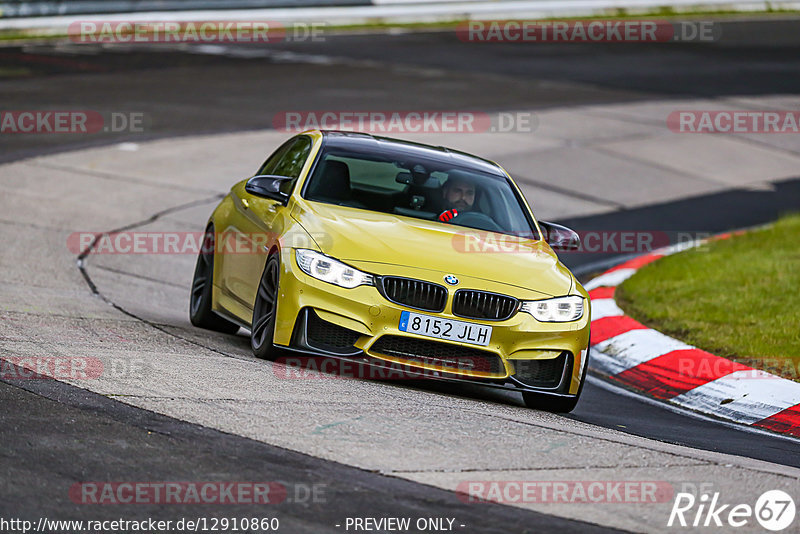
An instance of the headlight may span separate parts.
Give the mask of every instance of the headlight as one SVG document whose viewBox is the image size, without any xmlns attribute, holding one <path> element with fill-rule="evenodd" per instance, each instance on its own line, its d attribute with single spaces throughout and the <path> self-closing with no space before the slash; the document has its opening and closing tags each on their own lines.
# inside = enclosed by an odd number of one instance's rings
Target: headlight
<svg viewBox="0 0 800 534">
<path fill-rule="evenodd" d="M 373 279 L 372 275 L 365 273 L 336 260 L 332 258 L 311 250 L 301 249 L 296 249 L 296 257 L 298 266 L 307 274 L 317 279 L 346 288 L 354 288 L 361 285 L 373 285 Z"/>
<path fill-rule="evenodd" d="M 583 316 L 584 306 L 584 299 L 579 296 L 567 296 L 543 300 L 531 301 L 526 301 L 522 303 L 521 310 L 530 314 L 539 321 L 544 322 L 566 322 L 578 320 Z"/>
</svg>

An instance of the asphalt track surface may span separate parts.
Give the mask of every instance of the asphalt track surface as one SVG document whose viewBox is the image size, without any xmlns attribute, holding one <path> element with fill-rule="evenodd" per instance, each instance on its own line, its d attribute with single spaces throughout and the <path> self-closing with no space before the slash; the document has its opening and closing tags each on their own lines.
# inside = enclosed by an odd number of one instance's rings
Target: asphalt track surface
<svg viewBox="0 0 800 534">
<path fill-rule="evenodd" d="M 392 36 L 343 36 L 321 43 L 283 44 L 275 48 L 305 55 L 321 54 L 352 59 L 322 70 L 306 59 L 295 61 L 288 54 L 248 59 L 171 50 L 97 49 L 42 45 L 3 49 L 0 66 L 26 71 L 0 82 L 5 109 L 71 108 L 144 111 L 152 118 L 144 134 L 101 135 L 88 141 L 59 135 L 4 138 L 0 162 L 100 144 L 207 133 L 269 128 L 273 113 L 288 109 L 440 109 L 446 97 L 449 109 L 501 110 L 593 103 L 643 101 L 668 95 L 672 98 L 734 94 L 800 93 L 800 55 L 796 43 L 782 44 L 781 36 L 797 27 L 783 23 L 756 23 L 732 28 L 742 33 L 742 44 L 716 47 L 693 45 L 639 45 L 578 47 L 555 45 L 531 51 L 507 44 L 485 49 L 456 41 L 452 35 L 429 33 Z M 21 389 L 18 382 L 0 385 L 3 409 L 3 493 L 17 495 L 0 506 L 6 512 L 33 517 L 50 510 L 63 518 L 79 517 L 82 510 L 41 488 L 56 487 L 58 477 L 112 480 L 157 472 L 160 479 L 201 478 L 200 472 L 235 480 L 268 464 L 274 478 L 276 466 L 285 466 L 287 480 L 333 483 L 334 502 L 347 502 L 349 515 L 453 515 L 454 506 L 475 531 L 524 531 L 523 525 L 535 525 L 535 530 L 590 531 L 588 525 L 512 508 L 488 505 L 477 510 L 461 504 L 452 493 L 355 469 L 159 416 L 60 383 L 38 383 Z M 797 443 L 678 414 L 589 383 L 580 404 L 570 418 L 672 443 L 800 467 Z M 651 228 L 716 232 L 765 222 L 800 206 L 800 180 L 787 180 L 770 191 L 733 191 L 561 221 L 576 228 Z M 289 508 L 282 516 L 293 531 L 323 531 L 339 513 L 327 505 Z M 449 394 L 504 401 L 497 393 L 424 385 Z M 364 77 L 357 61 L 376 61 L 386 69 L 382 76 Z M 584 255 L 564 260 L 572 267 L 580 267 L 607 257 Z M 425 76 L 425 69 L 446 69 L 453 74 L 446 82 Z M 171 510 L 141 509 L 142 516 L 175 515 Z M 97 465 L 97 472 L 73 472 L 76 465 Z M 92 515 L 114 517 L 118 512 L 99 510 Z M 336 87 L 335 106 L 325 87 Z M 393 494 L 392 503 L 379 496 Z M 136 451 L 135 462 L 125 454 Z"/>
<path fill-rule="evenodd" d="M 0 398 L 6 408 L 3 418 L 5 455 L 2 487 L 4 495 L 15 496 L 2 502 L 3 515 L 36 521 L 41 516 L 63 519 L 86 519 L 87 512 L 64 497 L 62 487 L 71 486 L 73 480 L 124 480 L 158 473 L 159 480 L 254 480 L 285 481 L 286 501 L 270 506 L 236 503 L 225 507 L 225 517 L 279 517 L 281 532 L 340 532 L 344 514 L 353 517 L 455 517 L 468 528 L 456 529 L 468 532 L 535 532 L 528 528 L 574 533 L 612 532 L 616 530 L 488 503 L 477 506 L 459 499 L 455 493 L 376 474 L 161 416 L 148 411 L 137 409 L 75 387 L 47 381 L 30 381 L 29 390 L 0 383 Z M 207 505 L 165 506 L 161 504 L 144 504 L 122 516 L 127 520 L 209 516 Z M 90 513 L 91 518 L 117 520 L 121 515 L 118 506 L 95 507 Z"/>
</svg>

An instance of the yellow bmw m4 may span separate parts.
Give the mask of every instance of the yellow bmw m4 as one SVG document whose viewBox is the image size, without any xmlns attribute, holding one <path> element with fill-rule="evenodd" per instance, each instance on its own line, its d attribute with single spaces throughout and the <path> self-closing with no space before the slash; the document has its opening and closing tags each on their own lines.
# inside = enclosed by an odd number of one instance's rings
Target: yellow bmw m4
<svg viewBox="0 0 800 534">
<path fill-rule="evenodd" d="M 402 365 L 436 379 L 474 382 L 521 392 L 526 406 L 558 412 L 570 412 L 578 401 L 586 375 L 590 329 L 590 304 L 588 294 L 552 249 L 578 248 L 578 235 L 565 227 L 536 220 L 524 197 L 507 172 L 496 163 L 458 151 L 360 133 L 313 130 L 292 137 L 270 155 L 254 176 L 235 184 L 210 217 L 195 270 L 190 299 L 190 321 L 196 326 L 233 334 L 240 326 L 249 330 L 255 356 L 274 360 L 282 351 L 389 366 Z"/>
</svg>

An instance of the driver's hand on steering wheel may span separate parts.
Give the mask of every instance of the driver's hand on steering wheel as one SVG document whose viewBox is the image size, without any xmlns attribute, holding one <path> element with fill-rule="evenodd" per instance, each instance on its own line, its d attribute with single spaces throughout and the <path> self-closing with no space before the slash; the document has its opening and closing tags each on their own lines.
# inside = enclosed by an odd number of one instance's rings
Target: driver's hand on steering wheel
<svg viewBox="0 0 800 534">
<path fill-rule="evenodd" d="M 451 209 L 443 212 L 438 216 L 438 220 L 442 222 L 448 222 L 452 219 L 458 215 L 458 211 L 455 209 Z"/>
</svg>

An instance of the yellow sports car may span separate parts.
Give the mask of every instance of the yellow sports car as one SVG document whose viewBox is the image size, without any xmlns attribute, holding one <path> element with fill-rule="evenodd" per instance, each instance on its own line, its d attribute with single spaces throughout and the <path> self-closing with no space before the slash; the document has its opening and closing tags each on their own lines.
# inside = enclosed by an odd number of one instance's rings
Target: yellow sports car
<svg viewBox="0 0 800 534">
<path fill-rule="evenodd" d="M 586 374 L 590 331 L 590 297 L 552 249 L 578 247 L 577 233 L 552 223 L 537 222 L 527 202 L 507 172 L 496 163 L 458 151 L 359 133 L 314 130 L 299 134 L 281 145 L 262 165 L 255 176 L 237 183 L 212 213 L 195 271 L 190 300 L 190 319 L 197 326 L 233 334 L 240 326 L 250 330 L 252 350 L 257 357 L 274 359 L 283 351 L 383 365 L 402 365 L 438 379 L 476 382 L 521 392 L 527 406 L 558 412 L 572 411 L 578 400 Z"/>
</svg>

